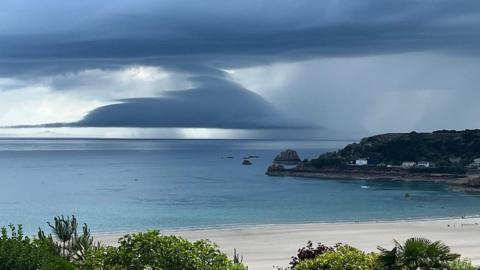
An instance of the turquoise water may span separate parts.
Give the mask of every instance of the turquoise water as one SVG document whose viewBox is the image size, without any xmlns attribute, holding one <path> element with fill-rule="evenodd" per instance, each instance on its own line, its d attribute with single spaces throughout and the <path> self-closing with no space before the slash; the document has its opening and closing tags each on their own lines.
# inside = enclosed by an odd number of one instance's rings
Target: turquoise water
<svg viewBox="0 0 480 270">
<path fill-rule="evenodd" d="M 342 147 L 350 142 L 334 141 L 275 141 L 253 140 L 12 140 L 0 140 L 0 224 L 23 223 L 27 232 L 34 232 L 38 226 L 44 227 L 46 221 L 59 214 L 75 214 L 81 222 L 87 222 L 96 232 L 113 232 L 139 230 L 148 228 L 177 229 L 196 227 L 236 226 L 246 224 L 322 222 L 444 217 L 480 214 L 480 195 L 449 191 L 444 184 L 409 182 L 378 182 L 323 179 L 319 180 L 284 177 L 269 177 L 264 174 L 266 168 L 277 153 L 287 147 L 297 149 L 302 158 L 311 158 L 321 153 Z M 242 156 L 258 155 L 251 166 L 241 166 Z M 412 195 L 411 200 L 404 197 L 406 191 Z"/>
</svg>

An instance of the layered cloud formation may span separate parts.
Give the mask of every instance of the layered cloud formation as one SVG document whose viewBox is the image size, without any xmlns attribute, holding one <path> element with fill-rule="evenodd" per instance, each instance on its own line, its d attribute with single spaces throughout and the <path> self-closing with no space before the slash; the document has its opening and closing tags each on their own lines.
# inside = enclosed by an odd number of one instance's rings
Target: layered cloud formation
<svg viewBox="0 0 480 270">
<path fill-rule="evenodd" d="M 46 116 L 33 122 L 12 109 L 0 112 L 0 125 L 55 125 L 103 127 L 191 127 L 248 129 L 325 127 L 348 132 L 363 133 L 416 129 L 455 128 L 473 128 L 479 123 L 470 115 L 479 113 L 470 103 L 477 95 L 476 85 L 480 82 L 474 71 L 479 68 L 480 36 L 480 2 L 435 0 L 299 1 L 287 0 L 275 1 L 200 1 L 85 1 L 69 2 L 53 0 L 39 2 L 6 0 L 0 3 L 0 99 L 20 100 L 13 93 L 39 93 L 32 99 L 41 99 L 49 95 L 49 100 L 66 98 L 75 112 L 66 118 Z M 45 114 L 45 102 L 34 105 L 31 113 Z M 129 74 L 130 70 L 142 70 L 136 75 Z"/>
<path fill-rule="evenodd" d="M 119 100 L 119 103 L 111 104 L 97 108 L 88 113 L 82 120 L 76 122 L 44 124 L 38 127 L 159 127 L 182 128 L 207 128 L 250 129 L 314 128 L 319 127 L 298 119 L 292 119 L 279 111 L 260 96 L 236 84 L 229 81 L 207 77 L 197 77 L 189 79 L 195 83 L 195 88 L 165 92 L 164 97 L 135 98 Z"/>
<path fill-rule="evenodd" d="M 73 3 L 57 0 L 51 0 L 40 3 L 7 0 L 1 2 L 2 15 L 0 19 L 0 58 L 5 65 L 1 65 L 0 74 L 20 76 L 53 74 L 96 68 L 120 68 L 127 65 L 159 65 L 181 70 L 215 72 L 215 68 L 232 68 L 321 57 L 373 55 L 428 50 L 437 50 L 465 54 L 478 54 L 480 39 L 475 33 L 480 29 L 480 3 L 476 1 L 453 1 L 439 0 L 413 1 L 368 1 L 356 2 L 338 0 L 332 1 L 300 1 L 282 0 L 273 5 L 268 1 L 247 0 L 238 2 L 213 0 L 194 3 L 190 1 L 95 1 L 89 0 Z"/>
</svg>

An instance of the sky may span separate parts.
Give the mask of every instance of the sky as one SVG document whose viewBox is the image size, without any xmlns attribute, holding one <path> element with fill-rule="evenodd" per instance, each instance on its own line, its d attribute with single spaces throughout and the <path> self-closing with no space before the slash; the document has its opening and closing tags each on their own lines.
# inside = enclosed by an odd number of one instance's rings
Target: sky
<svg viewBox="0 0 480 270">
<path fill-rule="evenodd" d="M 323 1 L 287 0 L 268 1 L 256 0 L 231 1 L 226 0 L 182 1 L 135 0 L 76 1 L 48 0 L 41 1 L 1 0 L 0 5 L 0 137 L 17 137 L 206 138 L 307 138 L 350 139 L 386 132 L 431 131 L 439 129 L 474 129 L 480 127 L 480 90 L 480 1 L 406 0 Z"/>
</svg>

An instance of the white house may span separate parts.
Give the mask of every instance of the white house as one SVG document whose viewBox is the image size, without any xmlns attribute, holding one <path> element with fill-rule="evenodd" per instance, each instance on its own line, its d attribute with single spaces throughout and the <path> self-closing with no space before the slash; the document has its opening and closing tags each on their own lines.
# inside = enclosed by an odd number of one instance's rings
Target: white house
<svg viewBox="0 0 480 270">
<path fill-rule="evenodd" d="M 414 167 L 416 164 L 416 162 L 410 161 L 404 161 L 401 166 L 407 168 Z"/>
<path fill-rule="evenodd" d="M 451 163 L 459 163 L 461 162 L 461 158 L 459 157 L 450 157 L 449 160 Z"/>
<path fill-rule="evenodd" d="M 475 158 L 477 159 L 474 159 L 473 163 L 470 164 L 469 167 L 476 168 L 480 169 L 480 158 Z"/>
<path fill-rule="evenodd" d="M 368 160 L 366 159 L 358 159 L 355 161 L 355 165 L 359 166 L 363 166 L 368 165 Z"/>
<path fill-rule="evenodd" d="M 419 167 L 428 168 L 432 166 L 432 164 L 428 161 L 420 161 L 417 163 L 417 167 Z"/>
<path fill-rule="evenodd" d="M 474 164 L 478 166 L 480 166 L 480 158 L 476 158 L 475 160 L 474 158 Z"/>
</svg>

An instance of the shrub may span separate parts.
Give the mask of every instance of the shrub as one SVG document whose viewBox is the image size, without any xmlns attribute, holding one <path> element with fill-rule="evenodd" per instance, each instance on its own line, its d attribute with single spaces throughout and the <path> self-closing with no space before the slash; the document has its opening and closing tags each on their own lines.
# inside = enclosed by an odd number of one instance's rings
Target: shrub
<svg viewBox="0 0 480 270">
<path fill-rule="evenodd" d="M 56 251 L 53 242 L 47 238 L 43 239 L 31 239 L 23 235 L 22 226 L 9 225 L 9 229 L 2 227 L 1 229 L 0 244 L 0 269 L 21 270 L 66 270 L 75 269 L 75 267 L 67 261 L 56 255 Z"/>
<path fill-rule="evenodd" d="M 373 252 L 368 254 L 350 246 L 346 245 L 338 245 L 334 250 L 330 250 L 323 254 L 312 259 L 302 261 L 293 269 L 298 270 L 366 270 L 375 269 L 376 261 L 376 256 Z"/>
<path fill-rule="evenodd" d="M 474 270 L 478 269 L 476 267 L 472 265 L 471 261 L 467 259 L 457 259 L 449 263 L 451 264 L 449 265 L 451 270 Z"/>
<path fill-rule="evenodd" d="M 114 265 L 113 257 L 118 255 L 116 253 L 117 248 L 109 246 L 101 246 L 94 249 L 90 249 L 85 252 L 83 259 L 75 262 L 78 267 L 83 270 L 100 270 L 100 269 L 104 270 L 123 269 L 118 267 L 116 268 L 111 265 Z M 128 269 L 130 268 L 125 268 Z"/>
<path fill-rule="evenodd" d="M 226 255 L 219 251 L 217 246 L 205 240 L 196 241 L 192 243 L 182 238 L 174 236 L 163 236 L 157 231 L 150 231 L 143 233 L 129 234 L 120 239 L 118 248 L 108 247 L 101 248 L 87 252 L 82 269 L 127 269 L 136 270 L 151 269 L 182 270 L 186 269 L 193 270 L 244 270 L 245 268 L 241 264 L 235 263 L 228 259 Z"/>
<path fill-rule="evenodd" d="M 313 259 L 316 257 L 334 249 L 335 248 L 331 247 L 318 243 L 316 247 L 314 249 L 312 241 L 308 241 L 306 246 L 301 248 L 297 250 L 297 256 L 293 256 L 291 261 L 289 265 L 291 269 L 294 269 L 297 264 L 305 260 Z"/>
</svg>

